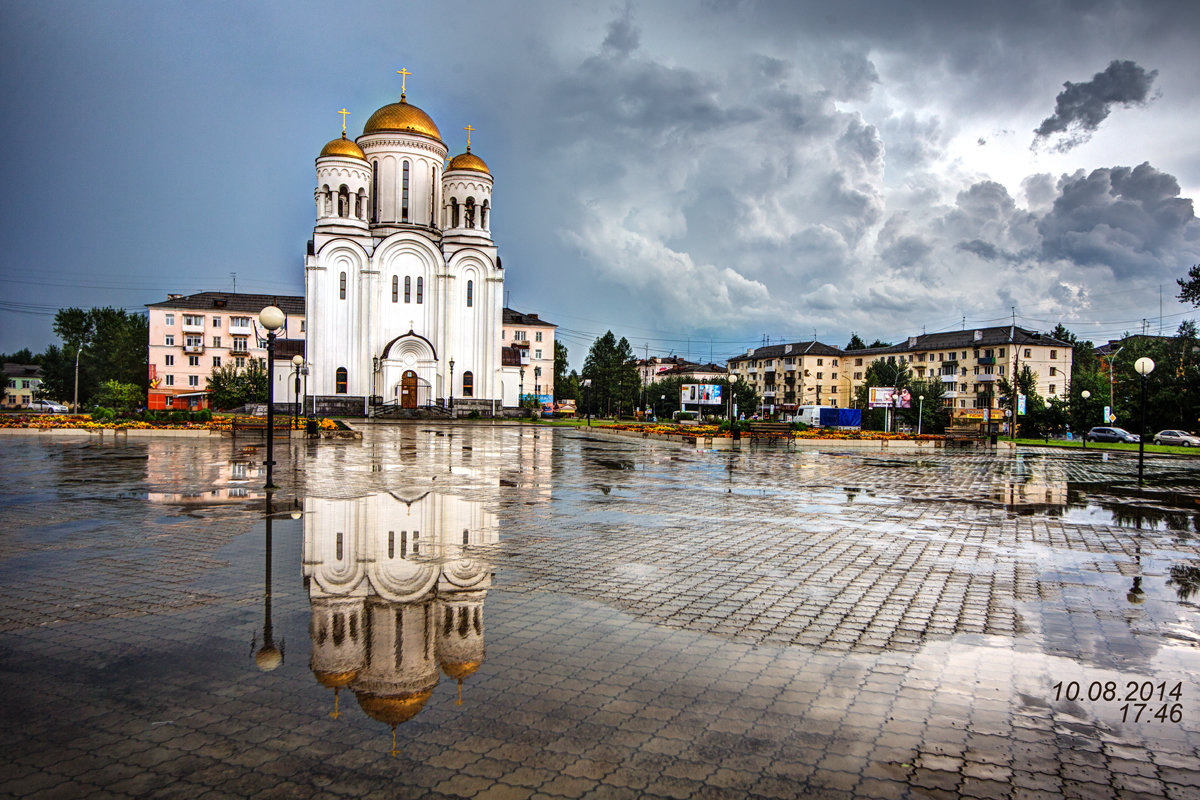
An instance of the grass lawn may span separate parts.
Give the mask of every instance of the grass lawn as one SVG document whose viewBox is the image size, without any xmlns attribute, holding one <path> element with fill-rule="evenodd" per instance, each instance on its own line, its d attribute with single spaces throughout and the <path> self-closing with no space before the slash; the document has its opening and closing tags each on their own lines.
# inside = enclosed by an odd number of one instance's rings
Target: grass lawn
<svg viewBox="0 0 1200 800">
<path fill-rule="evenodd" d="M 1069 441 L 1053 439 L 1048 442 L 1042 439 L 1034 438 L 1017 438 L 1016 443 L 1022 445 L 1083 449 L 1083 441 L 1078 439 Z M 1200 456 L 1200 448 L 1159 445 L 1155 445 L 1148 442 L 1145 446 L 1145 453 Z M 1086 448 L 1090 450 L 1112 450 L 1138 452 L 1139 444 L 1121 443 L 1107 443 L 1089 442 Z"/>
</svg>

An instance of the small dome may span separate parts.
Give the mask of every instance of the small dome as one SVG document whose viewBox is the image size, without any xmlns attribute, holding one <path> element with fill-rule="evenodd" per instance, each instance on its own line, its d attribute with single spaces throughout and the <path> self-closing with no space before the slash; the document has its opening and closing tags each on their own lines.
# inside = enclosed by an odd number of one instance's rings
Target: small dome
<svg viewBox="0 0 1200 800">
<path fill-rule="evenodd" d="M 358 676 L 358 670 L 343 672 L 330 672 L 313 670 L 313 673 L 318 683 L 327 688 L 339 688 L 347 686 Z"/>
<path fill-rule="evenodd" d="M 441 142 L 440 132 L 433 120 L 423 111 L 414 105 L 408 104 L 402 95 L 400 102 L 387 105 L 374 112 L 368 120 L 363 131 L 364 135 L 385 131 L 410 132 L 427 136 Z"/>
<path fill-rule="evenodd" d="M 466 678 L 474 674 L 480 667 L 482 662 L 473 660 L 461 662 L 444 662 L 440 664 L 441 670 L 449 677 L 459 680 Z"/>
<path fill-rule="evenodd" d="M 378 721 L 393 725 L 402 723 L 416 716 L 423 708 L 426 702 L 432 694 L 431 689 L 420 692 L 392 697 L 380 696 L 364 693 L 360 694 L 356 692 L 356 698 L 363 711 L 369 716 Z"/>
<path fill-rule="evenodd" d="M 366 161 L 365 155 L 356 143 L 346 138 L 344 131 L 342 135 L 339 139 L 332 140 L 323 147 L 320 153 L 319 157 L 335 156 L 346 157 L 352 157 Z"/>
<path fill-rule="evenodd" d="M 472 153 L 468 147 L 466 152 L 456 156 L 450 161 L 448 169 L 453 170 L 459 169 L 466 170 L 471 170 L 491 175 L 485 162 L 480 158 Z"/>
</svg>

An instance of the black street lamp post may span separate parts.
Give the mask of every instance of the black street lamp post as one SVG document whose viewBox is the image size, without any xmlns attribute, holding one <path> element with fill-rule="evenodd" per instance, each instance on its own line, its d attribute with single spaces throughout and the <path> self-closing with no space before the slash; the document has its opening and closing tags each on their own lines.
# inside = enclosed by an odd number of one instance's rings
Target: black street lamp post
<svg viewBox="0 0 1200 800">
<path fill-rule="evenodd" d="M 1134 364 L 1135 371 L 1141 376 L 1141 422 L 1139 440 L 1139 450 L 1138 471 L 1139 485 L 1143 484 L 1144 454 L 1144 443 L 1146 435 L 1145 413 L 1146 409 L 1146 392 L 1147 376 L 1156 368 L 1153 360 L 1147 357 L 1140 357 Z"/>
<path fill-rule="evenodd" d="M 587 424 L 590 428 L 591 421 L 590 390 L 592 383 L 592 379 L 586 379 L 581 383 L 585 391 L 585 411 L 587 419 Z"/>
<path fill-rule="evenodd" d="M 1091 395 L 1090 391 L 1084 389 L 1081 393 L 1081 399 L 1083 402 L 1083 416 L 1085 420 L 1084 430 L 1081 432 L 1083 441 L 1082 445 L 1084 449 L 1086 449 L 1087 443 L 1087 432 L 1088 430 L 1086 421 L 1088 416 L 1087 402 Z"/>
<path fill-rule="evenodd" d="M 453 389 L 453 385 L 454 361 L 452 357 L 448 362 L 450 373 L 449 400 L 449 409 L 452 413 L 454 406 Z"/>
<path fill-rule="evenodd" d="M 294 376 L 293 418 L 293 430 L 298 426 L 300 388 L 301 376 L 301 369 L 304 363 L 304 357 L 298 354 L 293 356 L 292 360 Z"/>
<path fill-rule="evenodd" d="M 259 315 L 259 322 L 267 330 L 268 352 L 268 362 L 267 447 L 265 466 L 267 471 L 265 488 L 269 491 L 279 488 L 273 483 L 273 467 L 275 463 L 273 457 L 274 419 L 274 358 L 276 331 L 283 326 L 285 319 L 284 312 L 276 306 L 272 305 L 262 309 Z"/>
</svg>

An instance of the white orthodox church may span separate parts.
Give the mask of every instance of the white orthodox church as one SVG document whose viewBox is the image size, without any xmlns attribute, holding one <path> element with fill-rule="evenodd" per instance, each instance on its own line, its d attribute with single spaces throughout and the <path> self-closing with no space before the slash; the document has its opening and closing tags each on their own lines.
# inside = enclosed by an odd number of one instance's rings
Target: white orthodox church
<svg viewBox="0 0 1200 800">
<path fill-rule="evenodd" d="M 364 409 L 370 397 L 405 409 L 444 404 L 452 397 L 457 409 L 496 410 L 517 405 L 520 364 L 505 366 L 501 339 L 504 273 L 491 235 L 493 179 L 485 162 L 471 151 L 468 125 L 466 151 L 447 160 L 449 152 L 437 125 L 423 110 L 407 102 L 403 87 L 400 100 L 374 111 L 355 140 L 346 138 L 344 116 L 342 137 L 325 144 L 316 160 L 316 223 L 305 262 L 305 309 L 309 391 L 324 404 Z"/>
</svg>

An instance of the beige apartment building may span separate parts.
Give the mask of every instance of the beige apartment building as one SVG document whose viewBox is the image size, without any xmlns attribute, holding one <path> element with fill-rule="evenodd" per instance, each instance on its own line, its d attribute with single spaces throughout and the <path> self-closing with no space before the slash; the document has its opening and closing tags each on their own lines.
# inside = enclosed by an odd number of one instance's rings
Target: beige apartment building
<svg viewBox="0 0 1200 800">
<path fill-rule="evenodd" d="M 1027 365 L 1037 377 L 1037 392 L 1048 401 L 1053 398 L 1066 399 L 1071 375 L 1072 349 L 1070 344 L 1033 331 L 1014 326 L 1001 326 L 911 336 L 904 342 L 888 347 L 845 352 L 843 373 L 848 377 L 851 394 L 864 384 L 867 367 L 877 359 L 895 359 L 897 364 L 906 364 L 916 380 L 940 379 L 944 387 L 943 403 L 957 412 L 999 408 L 998 381 L 1002 378 L 1010 379 Z"/>
<path fill-rule="evenodd" d="M 847 408 L 852 400 L 851 385 L 844 377 L 844 352 L 838 348 L 815 341 L 773 345 L 747 350 L 746 354 L 730 358 L 727 363 L 730 373 L 754 388 L 763 399 L 764 404 L 786 412 L 803 405 L 822 405 Z"/>
<path fill-rule="evenodd" d="M 506 307 L 503 311 L 503 320 L 501 342 L 502 347 L 511 351 L 508 357 L 502 354 L 503 365 L 519 366 L 518 383 L 519 392 L 526 397 L 533 397 L 542 403 L 554 402 L 554 336 L 556 325 L 540 319 L 537 314 L 525 314 Z"/>
<path fill-rule="evenodd" d="M 267 333 L 258 322 L 258 313 L 272 303 L 285 312 L 285 326 L 277 332 L 277 359 L 303 353 L 305 327 L 304 297 L 210 292 L 189 295 L 171 294 L 165 301 L 147 305 L 149 316 L 149 378 L 148 409 L 186 409 L 207 408 L 207 380 L 214 370 L 231 364 L 242 369 L 253 359 L 266 367 Z"/>
</svg>

